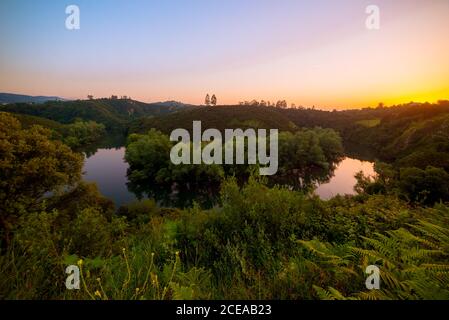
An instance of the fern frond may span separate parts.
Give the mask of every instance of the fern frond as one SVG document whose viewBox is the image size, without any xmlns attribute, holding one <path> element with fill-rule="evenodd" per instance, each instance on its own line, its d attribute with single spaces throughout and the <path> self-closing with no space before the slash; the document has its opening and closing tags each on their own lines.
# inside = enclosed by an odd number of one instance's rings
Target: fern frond
<svg viewBox="0 0 449 320">
<path fill-rule="evenodd" d="M 314 285 L 313 286 L 313 287 L 318 296 L 320 300 L 336 300 L 336 299 L 333 294 L 329 291 L 318 286 Z"/>
</svg>

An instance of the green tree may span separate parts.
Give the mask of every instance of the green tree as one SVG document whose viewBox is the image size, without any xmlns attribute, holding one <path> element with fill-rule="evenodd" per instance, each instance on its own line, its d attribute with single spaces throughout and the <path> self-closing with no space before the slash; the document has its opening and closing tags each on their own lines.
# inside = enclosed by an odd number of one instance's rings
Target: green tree
<svg viewBox="0 0 449 320">
<path fill-rule="evenodd" d="M 13 117 L 5 113 L 0 113 L 0 225 L 7 240 L 9 232 L 12 228 L 13 222 L 18 216 L 26 212 L 38 210 L 46 194 L 55 193 L 75 184 L 80 180 L 83 161 L 82 155 L 72 152 L 70 148 L 61 142 L 50 140 L 51 131 L 35 125 L 29 129 L 22 129 L 20 122 Z"/>
<path fill-rule="evenodd" d="M 425 203 L 423 204 L 431 205 L 436 202 L 449 200 L 449 174 L 444 169 L 432 167 L 429 166 L 424 170 L 417 168 L 405 168 L 401 169 L 399 186 L 401 194 L 411 201 Z"/>
<path fill-rule="evenodd" d="M 152 129 L 145 135 L 132 134 L 129 138 L 125 156 L 125 160 L 130 164 L 131 171 L 129 176 L 131 180 L 138 181 L 146 181 L 157 176 L 158 172 L 163 168 L 168 168 L 170 161 L 170 152 L 172 144 L 167 136 L 156 130 Z"/>
<path fill-rule="evenodd" d="M 326 180 L 343 154 L 343 148 L 341 140 L 338 134 L 334 130 L 328 129 L 316 128 L 301 130 L 294 133 L 288 132 L 281 132 L 279 135 L 279 156 L 280 174 L 291 181 L 285 181 L 291 185 L 297 185 L 301 188 L 308 186 L 314 180 Z"/>
</svg>

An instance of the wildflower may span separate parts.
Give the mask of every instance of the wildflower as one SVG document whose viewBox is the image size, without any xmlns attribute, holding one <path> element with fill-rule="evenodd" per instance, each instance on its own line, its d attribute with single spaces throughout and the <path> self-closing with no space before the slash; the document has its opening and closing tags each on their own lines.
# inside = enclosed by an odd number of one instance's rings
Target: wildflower
<svg viewBox="0 0 449 320">
<path fill-rule="evenodd" d="M 101 298 L 101 294 L 97 289 L 94 294 L 94 295 L 99 297 L 100 298 Z"/>
<path fill-rule="evenodd" d="M 158 282 L 158 276 L 152 272 L 151 273 L 151 280 L 153 285 L 156 285 Z"/>
<path fill-rule="evenodd" d="M 81 258 L 80 260 L 78 260 L 77 264 L 79 264 L 77 265 L 81 267 L 83 265 L 83 261 Z"/>
</svg>

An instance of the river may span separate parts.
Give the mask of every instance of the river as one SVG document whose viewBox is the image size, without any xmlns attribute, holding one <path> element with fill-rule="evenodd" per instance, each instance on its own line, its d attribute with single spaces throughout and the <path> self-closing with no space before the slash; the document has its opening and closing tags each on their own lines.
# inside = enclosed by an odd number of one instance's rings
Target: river
<svg viewBox="0 0 449 320">
<path fill-rule="evenodd" d="M 128 164 L 124 161 L 125 147 L 117 147 L 115 148 L 102 148 L 86 157 L 83 170 L 83 176 L 86 181 L 95 182 L 103 195 L 113 200 L 117 206 L 119 206 L 136 200 L 136 196 L 127 189 L 127 174 Z M 338 194 L 354 194 L 353 188 L 356 183 L 354 176 L 357 172 L 362 171 L 366 175 L 374 175 L 373 163 L 368 161 L 363 161 L 356 159 L 345 157 L 338 165 L 334 173 L 329 182 L 324 183 L 318 186 L 315 192 L 319 197 L 325 200 L 329 199 Z"/>
</svg>

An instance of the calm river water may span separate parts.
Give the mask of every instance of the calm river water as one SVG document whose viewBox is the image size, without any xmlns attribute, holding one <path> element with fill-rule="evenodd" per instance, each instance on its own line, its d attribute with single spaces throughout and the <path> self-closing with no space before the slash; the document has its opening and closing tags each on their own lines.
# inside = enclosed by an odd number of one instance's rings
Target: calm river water
<svg viewBox="0 0 449 320">
<path fill-rule="evenodd" d="M 124 160 L 125 147 L 118 147 L 120 148 L 99 149 L 93 154 L 88 156 L 85 161 L 83 169 L 85 181 L 95 182 L 98 186 L 102 194 L 114 201 L 117 206 L 131 202 L 136 200 L 136 196 L 127 189 L 127 171 L 128 165 Z M 363 171 L 365 175 L 374 175 L 373 163 L 350 158 L 346 158 L 340 162 L 329 182 L 319 185 L 315 192 L 318 195 L 323 199 L 328 199 L 338 194 L 354 194 L 353 188 L 356 182 L 354 176 L 358 171 Z"/>
</svg>

